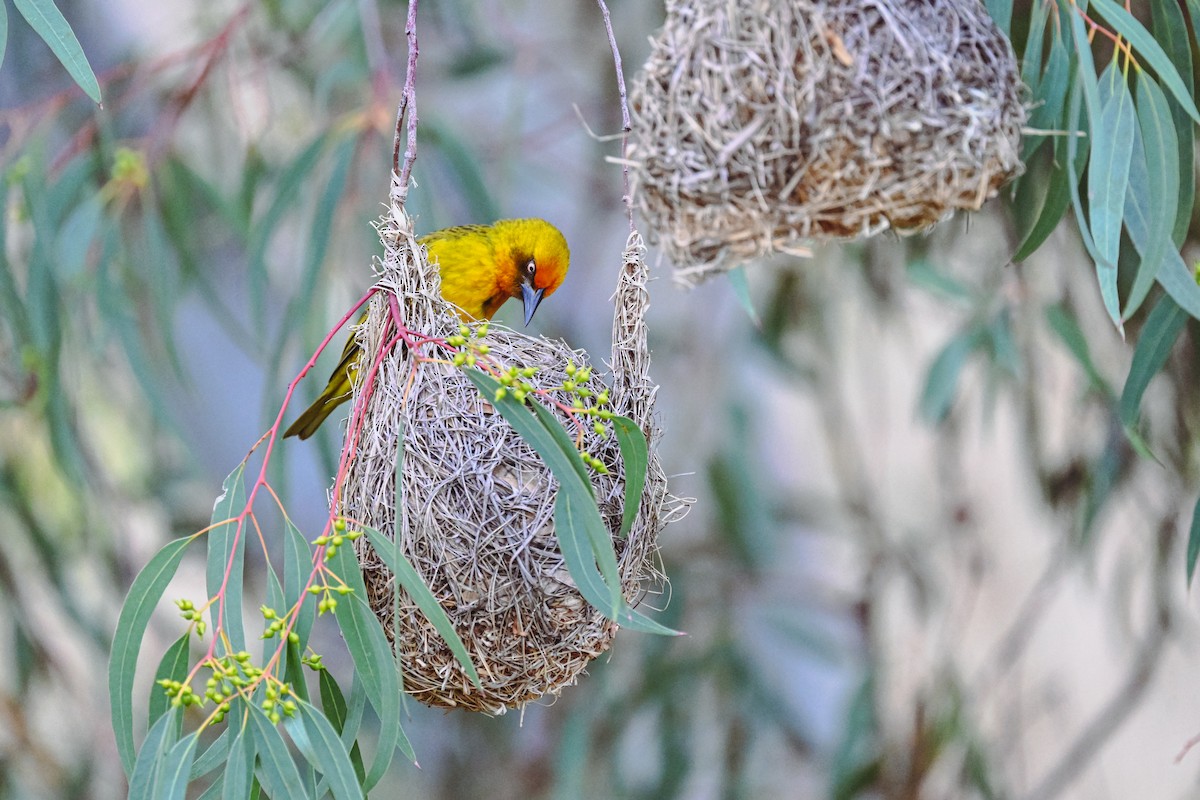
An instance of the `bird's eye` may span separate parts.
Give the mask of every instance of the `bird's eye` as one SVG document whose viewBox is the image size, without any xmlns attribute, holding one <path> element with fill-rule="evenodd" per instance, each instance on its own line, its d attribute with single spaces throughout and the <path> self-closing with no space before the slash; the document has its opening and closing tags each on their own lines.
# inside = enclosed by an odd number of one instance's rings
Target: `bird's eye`
<svg viewBox="0 0 1200 800">
<path fill-rule="evenodd" d="M 536 272 L 536 265 L 535 261 L 531 260 L 525 265 L 525 270 L 526 274 L 532 278 Z"/>
</svg>

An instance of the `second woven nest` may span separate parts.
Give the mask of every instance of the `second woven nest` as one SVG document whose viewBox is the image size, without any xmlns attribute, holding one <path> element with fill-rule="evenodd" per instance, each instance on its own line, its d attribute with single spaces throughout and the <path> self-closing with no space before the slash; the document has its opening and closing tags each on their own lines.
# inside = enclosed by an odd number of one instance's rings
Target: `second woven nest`
<svg viewBox="0 0 1200 800">
<path fill-rule="evenodd" d="M 1016 61 L 1009 43 L 978 0 L 668 0 L 666 21 L 631 92 L 634 117 L 631 157 L 637 178 L 636 201 L 652 233 L 677 266 L 676 278 L 692 284 L 749 259 L 774 252 L 800 252 L 808 239 L 842 239 L 870 235 L 889 229 L 904 233 L 926 229 L 956 209 L 976 209 L 1021 170 L 1018 141 L 1026 115 Z"/>
<path fill-rule="evenodd" d="M 448 364 L 414 360 L 412 352 L 396 346 L 384 357 L 369 400 L 343 494 L 341 512 L 398 539 L 400 548 L 442 605 L 468 650 L 482 682 L 482 689 L 473 686 L 437 631 L 401 589 L 397 601 L 393 576 L 364 538 L 356 546 L 372 606 L 401 657 L 405 690 L 426 704 L 499 714 L 572 684 L 589 661 L 607 650 L 618 627 L 585 601 L 576 588 L 558 549 L 553 517 L 557 481 L 532 448 L 509 426 L 461 370 Z M 586 423 L 582 449 L 603 461 L 611 473 L 591 475 L 602 518 L 612 533 L 625 599 L 635 605 L 646 590 L 642 582 L 661 578 L 656 566 L 657 534 L 684 506 L 667 492 L 665 476 L 653 455 L 655 433 L 650 417 L 654 388 L 645 375 L 645 271 L 639 242 L 631 242 L 618 293 L 611 410 L 633 418 L 647 435 L 652 453 L 638 516 L 627 538 L 617 536 L 623 516 L 624 471 L 615 437 L 601 437 Z M 368 318 L 357 334 L 368 356 L 378 353 L 389 312 L 389 293 L 397 298 L 408 329 L 444 338 L 458 331 L 460 319 L 438 294 L 437 274 L 413 239 L 408 218 L 395 209 L 379 230 L 387 252 Z M 584 368 L 590 359 L 561 342 L 527 336 L 493 324 L 486 338 L 491 358 L 502 365 L 539 368 L 530 381 L 538 387 L 562 386 L 568 364 Z M 402 481 L 401 519 L 395 519 L 395 479 Z M 402 473 L 394 475 L 397 442 L 403 442 Z M 578 429 L 558 410 L 554 411 L 573 433 Z M 561 393 L 555 398 L 570 405 L 572 399 Z M 593 377 L 594 391 L 605 388 Z"/>
</svg>

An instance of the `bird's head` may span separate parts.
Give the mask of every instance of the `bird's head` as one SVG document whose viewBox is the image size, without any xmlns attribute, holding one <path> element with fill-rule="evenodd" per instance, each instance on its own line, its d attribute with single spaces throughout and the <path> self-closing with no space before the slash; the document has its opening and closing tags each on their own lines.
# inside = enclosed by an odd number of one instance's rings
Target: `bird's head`
<svg viewBox="0 0 1200 800">
<path fill-rule="evenodd" d="M 494 225 L 493 237 L 501 257 L 508 265 L 503 278 L 508 296 L 521 299 L 524 310 L 524 323 L 528 325 L 540 303 L 555 292 L 565 279 L 569 266 L 569 249 L 565 238 L 557 228 L 542 219 L 518 219 L 499 222 Z"/>
</svg>

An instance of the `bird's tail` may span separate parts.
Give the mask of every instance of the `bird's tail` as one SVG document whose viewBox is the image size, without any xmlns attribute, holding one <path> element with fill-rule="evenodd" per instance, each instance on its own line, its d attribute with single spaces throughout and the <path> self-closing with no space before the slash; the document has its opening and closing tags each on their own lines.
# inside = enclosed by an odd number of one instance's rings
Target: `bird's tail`
<svg viewBox="0 0 1200 800">
<path fill-rule="evenodd" d="M 297 436 L 301 439 L 308 439 L 335 409 L 350 398 L 353 384 L 358 370 L 361 350 L 352 334 L 344 349 L 341 360 L 331 375 L 328 383 L 316 401 L 298 417 L 286 431 L 283 438 Z"/>
</svg>

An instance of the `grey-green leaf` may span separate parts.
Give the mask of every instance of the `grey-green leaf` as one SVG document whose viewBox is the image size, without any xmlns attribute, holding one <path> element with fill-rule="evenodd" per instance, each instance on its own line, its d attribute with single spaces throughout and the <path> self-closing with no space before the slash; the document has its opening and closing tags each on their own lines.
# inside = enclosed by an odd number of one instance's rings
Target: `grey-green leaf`
<svg viewBox="0 0 1200 800">
<path fill-rule="evenodd" d="M 1136 18 L 1113 0 L 1092 0 L 1093 7 L 1113 26 L 1115 32 L 1126 38 L 1140 57 L 1151 66 L 1185 111 L 1200 124 L 1200 113 L 1195 104 L 1188 89 L 1171 60 L 1162 47 Z M 1079 16 L 1073 12 L 1073 16 Z"/>
<path fill-rule="evenodd" d="M 12 0 L 18 11 L 45 42 L 81 89 L 98 105 L 102 102 L 98 82 L 72 29 L 52 0 Z"/>
<path fill-rule="evenodd" d="M 171 542 L 161 548 L 134 580 L 122 606 L 114 635 L 109 665 L 109 695 L 113 729 L 122 763 L 127 775 L 132 773 L 135 763 L 135 750 L 133 736 L 132 692 L 138 657 L 144 635 L 154 610 L 175 573 L 188 545 L 193 541 L 193 537 L 184 537 Z"/>
<path fill-rule="evenodd" d="M 1142 397 L 1150 381 L 1163 367 L 1188 318 L 1187 314 L 1168 296 L 1160 299 L 1149 315 L 1140 333 L 1130 369 L 1120 400 L 1119 414 L 1121 422 L 1128 430 L 1137 424 Z"/>
<path fill-rule="evenodd" d="M 919 402 L 919 413 L 922 419 L 931 424 L 936 424 L 942 421 L 949 412 L 956 394 L 960 375 L 968 357 L 978 346 L 982 339 L 980 330 L 976 329 L 958 334 L 946 344 L 930 366 Z"/>
<path fill-rule="evenodd" d="M 157 800 L 184 800 L 189 780 L 190 769 L 194 760 L 200 732 L 194 732 L 175 744 L 165 755 L 160 765 L 155 796 Z"/>
<path fill-rule="evenodd" d="M 215 597 L 220 592 L 224 592 L 223 601 L 214 602 L 211 609 L 213 634 L 222 625 L 234 653 L 245 649 L 242 590 L 243 584 L 245 547 L 248 534 L 245 523 L 234 520 L 242 511 L 245 497 L 242 477 L 245 466 L 244 462 L 228 475 L 222 485 L 222 492 L 215 502 L 211 518 L 212 529 L 207 533 L 208 543 L 206 573 L 208 597 Z"/>
<path fill-rule="evenodd" d="M 762 330 L 762 319 L 755 308 L 750 292 L 745 266 L 738 266 L 727 272 L 728 280 L 740 305 L 756 328 Z"/>
<path fill-rule="evenodd" d="M 312 745 L 312 763 L 322 774 L 327 781 L 336 800 L 361 800 L 364 795 L 358 784 L 357 777 L 348 752 L 329 720 L 318 710 L 308 703 L 301 701 L 299 705 L 299 713 Z"/>
<path fill-rule="evenodd" d="M 645 434 L 632 419 L 624 416 L 614 416 L 611 421 L 617 438 L 623 461 L 625 481 L 623 518 L 620 533 L 621 538 L 627 537 L 638 514 L 646 481 L 649 458 L 648 447 Z"/>
<path fill-rule="evenodd" d="M 1142 258 L 1123 310 L 1123 318 L 1127 319 L 1137 310 L 1155 281 L 1168 249 L 1175 249 L 1172 238 L 1179 195 L 1179 172 L 1178 143 L 1167 99 L 1155 82 L 1142 71 L 1137 78 L 1138 95 L 1136 105 L 1138 128 L 1130 166 L 1129 185 L 1125 203 L 1126 226 L 1133 230 L 1128 218 L 1139 212 L 1145 212 L 1145 231 L 1142 244 L 1134 240 L 1135 247 Z"/>
<path fill-rule="evenodd" d="M 1187 585 L 1190 586 L 1195 570 L 1198 555 L 1200 555 L 1200 499 L 1198 499 L 1194 509 L 1188 539 L 1186 559 Z"/>
<path fill-rule="evenodd" d="M 334 613 L 355 666 L 356 673 L 380 719 L 380 730 L 376 753 L 364 784 L 364 790 L 369 791 L 385 774 L 397 747 L 411 759 L 415 760 L 411 746 L 402 729 L 400 709 L 401 684 L 393 654 L 380 623 L 366 602 L 366 590 L 357 561 L 350 547 L 343 547 L 326 563 L 353 591 L 340 599 Z"/>
<path fill-rule="evenodd" d="M 1180 253 L 1171 250 L 1166 255 L 1166 259 L 1158 276 L 1158 282 L 1176 303 L 1188 312 L 1194 318 L 1200 319 L 1200 285 L 1197 281 L 1197 269 L 1190 269 L 1184 261 Z"/>
<path fill-rule="evenodd" d="M 135 765 L 129 773 L 129 800 L 156 800 L 155 793 L 157 777 L 162 767 L 163 758 L 175 742 L 175 731 L 181 719 L 181 710 L 177 707 L 172 707 L 168 713 L 161 716 L 149 730 L 138 754 Z"/>
<path fill-rule="evenodd" d="M 1090 228 L 1100 258 L 1096 263 L 1096 271 L 1105 308 L 1114 324 L 1121 327 L 1121 319 L 1117 285 L 1117 267 L 1127 188 L 1136 127 L 1136 114 L 1132 96 L 1115 58 L 1105 70 L 1099 81 L 1100 113 L 1091 126 L 1092 144 L 1091 165 L 1088 182 Z"/>
<path fill-rule="evenodd" d="M 1013 10 L 1013 0 L 986 0 L 986 7 L 989 14 L 1006 36 L 1009 36 L 1010 32 L 1011 19 Z"/>
<path fill-rule="evenodd" d="M 186 677 L 190 660 L 189 648 L 191 633 L 186 631 L 164 654 L 157 668 L 149 699 L 149 724 L 153 725 L 170 706 L 170 699 L 163 688 L 157 682 L 164 679 L 181 681 Z"/>
<path fill-rule="evenodd" d="M 5 4 L 0 3 L 0 65 L 2 65 L 6 49 L 8 36 L 8 19 L 7 8 Z"/>
<path fill-rule="evenodd" d="M 256 734 L 250 728 L 244 727 L 239 729 L 230 749 L 227 763 L 223 774 L 224 783 L 222 796 L 224 800 L 242 800 L 249 797 L 257 752 L 257 741 Z"/>
<path fill-rule="evenodd" d="M 254 746 L 258 755 L 258 774 L 263 787 L 271 798 L 305 798 L 309 796 L 304 787 L 303 781 L 280 730 L 272 723 L 261 709 L 251 705 L 249 711 L 251 729 L 246 733 L 253 733 L 255 740 Z"/>
<path fill-rule="evenodd" d="M 373 548 L 409 596 L 439 633 L 474 685 L 480 687 L 480 679 L 468 651 L 443 608 L 411 563 L 396 548 L 394 542 L 374 528 L 364 527 Z"/>
</svg>

